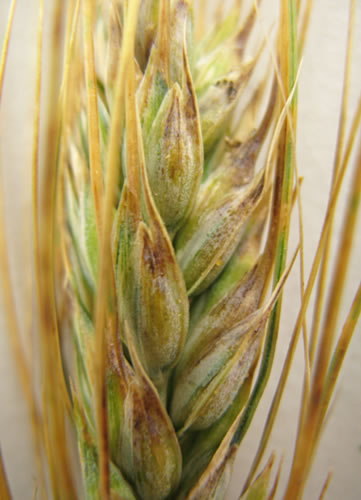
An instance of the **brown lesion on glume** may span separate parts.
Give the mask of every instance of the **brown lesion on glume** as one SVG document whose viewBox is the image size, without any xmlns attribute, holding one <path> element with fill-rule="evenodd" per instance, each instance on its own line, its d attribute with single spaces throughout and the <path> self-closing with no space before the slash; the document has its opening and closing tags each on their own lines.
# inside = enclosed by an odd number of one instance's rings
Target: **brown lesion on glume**
<svg viewBox="0 0 361 500">
<path fill-rule="evenodd" d="M 163 437 L 167 437 L 159 431 L 164 431 L 168 426 L 165 417 L 165 412 L 161 402 L 154 388 L 151 387 L 149 383 L 146 380 L 143 387 L 143 400 L 145 415 L 146 420 L 147 418 L 148 430 L 153 442 L 156 440 L 161 443 Z M 172 429 L 170 427 L 169 432 L 170 433 Z"/>
<path fill-rule="evenodd" d="M 170 253 L 165 250 L 164 245 L 162 238 L 158 236 L 154 242 L 148 231 L 144 231 L 143 238 L 142 260 L 147 269 L 153 277 L 153 278 L 165 276 L 167 263 L 174 263 L 174 259 L 172 257 Z M 157 284 L 156 279 L 154 282 L 154 286 L 158 285 Z"/>
</svg>

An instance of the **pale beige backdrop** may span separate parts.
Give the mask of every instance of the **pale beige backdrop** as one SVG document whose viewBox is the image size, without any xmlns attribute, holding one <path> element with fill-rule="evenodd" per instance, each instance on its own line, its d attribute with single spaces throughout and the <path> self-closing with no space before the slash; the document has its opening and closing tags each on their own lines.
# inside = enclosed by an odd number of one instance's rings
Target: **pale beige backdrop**
<svg viewBox="0 0 361 500">
<path fill-rule="evenodd" d="M 299 100 L 298 164 L 304 178 L 303 189 L 304 201 L 306 268 L 308 272 L 322 222 L 322 215 L 327 201 L 341 95 L 347 25 L 347 0 L 316 0 L 301 74 Z M 3 181 L 9 226 L 8 234 L 11 245 L 11 262 L 15 288 L 25 290 L 29 285 L 29 277 L 18 264 L 29 258 L 29 240 L 24 230 L 30 211 L 30 189 L 31 121 L 33 110 L 33 73 L 35 54 L 35 37 L 38 1 L 34 0 L 18 0 L 13 38 L 11 43 L 3 97 L 0 109 L 0 162 L 3 172 Z M 334 408 L 325 433 L 305 495 L 305 500 L 318 498 L 322 484 L 329 470 L 334 469 L 333 479 L 326 497 L 330 500 L 359 500 L 361 496 L 361 329 L 358 325 L 341 378 Z M 15 500 L 31 500 L 36 481 L 33 475 L 33 461 L 26 411 L 7 340 L 5 318 L 0 314 L 0 435 L 2 451 Z M 298 273 L 294 273 L 286 288 L 282 329 L 278 352 L 270 384 L 237 459 L 234 474 L 228 494 L 228 500 L 236 499 L 256 449 L 257 441 L 261 433 L 298 309 Z M 303 371 L 303 357 L 300 345 L 268 453 L 275 449 L 278 459 L 284 454 L 284 476 L 288 472 L 296 426 Z M 352 110 L 361 87 L 361 3 L 357 0 L 356 36 L 351 95 Z M 347 289 L 349 303 L 361 278 L 361 231 L 360 222 Z M 0 0 L 0 41 L 3 38 L 10 0 Z M 276 0 L 267 0 L 264 4 L 267 16 L 274 16 L 278 4 Z M 18 307 L 22 323 L 26 326 L 28 319 L 22 312 L 27 309 L 23 303 Z M 290 236 L 296 242 L 296 232 Z"/>
</svg>

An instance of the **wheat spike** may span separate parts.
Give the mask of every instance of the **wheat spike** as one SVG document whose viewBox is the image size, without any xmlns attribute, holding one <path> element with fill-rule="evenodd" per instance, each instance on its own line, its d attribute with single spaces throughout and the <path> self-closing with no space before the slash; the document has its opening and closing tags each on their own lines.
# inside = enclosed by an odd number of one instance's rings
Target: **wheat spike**
<svg viewBox="0 0 361 500">
<path fill-rule="evenodd" d="M 138 497 L 146 499 L 162 499 L 170 495 L 181 498 L 206 469 L 213 453 L 187 478 L 187 464 L 192 458 L 184 447 L 190 432 L 210 433 L 208 450 L 216 450 L 244 404 L 243 387 L 253 371 L 271 308 L 260 309 L 260 299 L 273 266 L 268 248 L 261 259 L 262 238 L 270 206 L 270 175 L 257 160 L 276 118 L 277 85 L 273 85 L 263 117 L 241 145 L 237 137 L 238 105 L 250 106 L 252 102 L 244 91 L 257 65 L 259 50 L 252 59 L 244 60 L 247 41 L 239 13 L 236 9 L 216 28 L 213 41 L 194 42 L 194 10 L 188 1 L 141 1 L 137 15 L 137 25 L 133 40 L 123 40 L 130 18 L 130 5 L 120 2 L 97 5 L 94 42 L 97 85 L 97 106 L 89 100 L 89 74 L 85 73 L 88 91 L 83 79 L 74 86 L 68 150 L 68 163 L 64 171 L 65 215 L 67 233 L 66 260 L 71 271 L 69 292 L 72 304 L 69 320 L 74 331 L 79 369 L 76 385 L 79 440 L 96 442 L 89 429 L 96 428 L 94 365 L 92 359 L 95 346 L 95 321 L 102 226 L 97 200 L 104 189 L 112 112 L 119 84 L 124 85 L 123 126 L 118 142 L 118 183 L 114 199 L 111 248 L 113 266 L 107 278 L 114 281 L 111 310 L 107 307 L 105 338 L 105 357 L 109 459 Z M 83 443 L 80 448 L 88 494 L 92 495 L 87 476 L 88 465 Z M 127 57 L 127 68 L 122 82 L 116 77 L 121 57 Z M 100 139 L 99 154 L 89 148 L 95 132 Z M 213 317 L 219 326 L 204 332 Z M 188 386 L 191 390 L 193 403 L 186 403 Z M 218 477 L 219 490 L 223 490 L 227 482 Z M 189 369 L 190 358 L 196 369 Z"/>
<path fill-rule="evenodd" d="M 301 499 L 343 360 L 361 311 L 359 287 L 337 344 L 336 326 L 360 200 L 361 184 L 361 152 L 356 156 L 355 171 L 326 306 L 324 296 L 336 204 L 361 124 L 361 100 L 349 128 L 346 123 L 356 0 L 350 0 L 349 25 L 343 99 L 331 194 L 320 238 L 308 281 L 304 275 L 302 208 L 296 150 L 299 73 L 313 1 L 279 0 L 279 24 L 268 33 L 263 21 L 261 0 L 246 2 L 235 0 L 227 7 L 218 1 L 214 11 L 203 0 L 54 0 L 50 84 L 43 171 L 39 144 L 44 0 L 40 0 L 33 163 L 33 231 L 36 300 L 39 316 L 41 398 L 36 398 L 30 375 L 35 371 L 22 348 L 11 283 L 0 204 L 0 263 L 13 346 L 31 413 L 36 446 L 40 497 L 51 493 L 55 499 L 225 500 L 235 458 L 266 387 L 276 350 L 284 285 L 301 248 L 301 304 L 280 378 L 253 463 L 238 498 L 263 500 L 275 498 L 281 471 L 281 463 L 273 480 L 274 453 L 255 479 L 272 430 L 299 337 L 303 333 L 305 356 L 304 385 L 294 455 L 284 499 Z M 292 209 L 298 201 L 300 243 L 288 265 L 287 259 Z M 0 98 L 15 6 L 13 0 L 0 65 Z M 308 331 L 306 314 L 318 273 L 319 285 L 312 331 Z M 6 499 L 11 495 L 1 455 L 0 490 Z M 73 469 L 71 455 L 75 448 L 81 472 L 82 484 Z M 320 496 L 324 495 L 331 478 L 329 474 Z M 326 318 L 321 329 L 321 312 Z"/>
</svg>

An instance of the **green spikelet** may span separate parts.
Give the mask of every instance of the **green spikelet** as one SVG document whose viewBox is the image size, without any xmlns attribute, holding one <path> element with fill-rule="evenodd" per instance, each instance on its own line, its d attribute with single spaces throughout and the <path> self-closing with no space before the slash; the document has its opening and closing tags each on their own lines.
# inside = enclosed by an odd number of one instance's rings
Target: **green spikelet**
<svg viewBox="0 0 361 500">
<path fill-rule="evenodd" d="M 97 450 L 95 442 L 77 397 L 73 394 L 74 400 L 74 418 L 78 434 L 78 441 L 83 469 L 83 474 L 87 499 L 95 500 L 100 497 L 98 493 L 99 483 L 99 474 Z M 123 500 L 136 500 L 136 497 L 131 487 L 125 479 L 117 467 L 112 462 L 110 476 L 110 485 L 111 493 L 114 498 L 120 498 Z"/>
<path fill-rule="evenodd" d="M 113 459 L 131 480 L 142 498 L 153 500 L 160 498 L 165 498 L 173 491 L 179 483 L 182 465 L 182 460 L 180 448 L 173 426 L 155 388 L 147 376 L 138 359 L 130 337 L 128 339 L 134 365 L 134 370 L 122 355 L 120 360 L 121 366 L 113 367 L 112 373 L 108 381 L 109 400 L 110 404 L 108 408 L 109 416 L 110 439 Z"/>
<path fill-rule="evenodd" d="M 170 16 L 165 13 L 162 17 L 163 29 L 159 31 L 159 35 L 153 47 L 143 80 L 138 91 L 139 112 L 142 125 L 146 165 L 149 182 L 158 211 L 169 231 L 173 234 L 189 214 L 194 204 L 199 188 L 203 170 L 203 146 L 198 109 L 188 59 L 185 39 L 177 40 L 174 36 L 164 32 L 164 27 L 169 25 Z M 181 65 L 176 67 L 170 63 L 170 44 L 181 59 Z M 182 27 L 175 26 L 175 36 L 179 31 L 185 35 L 186 17 Z M 168 41 L 168 46 L 164 46 Z"/>
</svg>

